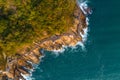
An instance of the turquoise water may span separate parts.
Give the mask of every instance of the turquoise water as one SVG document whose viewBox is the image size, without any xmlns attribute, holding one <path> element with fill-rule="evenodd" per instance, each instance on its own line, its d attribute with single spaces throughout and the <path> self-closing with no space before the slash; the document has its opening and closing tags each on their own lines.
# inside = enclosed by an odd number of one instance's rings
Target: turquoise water
<svg viewBox="0 0 120 80">
<path fill-rule="evenodd" d="M 89 6 L 90 5 L 93 9 L 93 13 L 90 17 L 90 21 L 89 30 L 88 35 L 89 33 L 88 39 L 85 45 L 86 46 L 86 50 L 82 50 L 80 46 L 77 46 L 75 49 L 69 48 L 66 49 L 65 52 L 59 54 L 59 56 L 57 56 L 51 52 L 47 52 L 46 50 L 45 55 L 46 55 L 42 60 L 40 64 L 37 69 L 33 72 L 33 76 L 32 77 L 36 79 L 34 80 L 120 80 L 120 0 L 90 0 Z"/>
</svg>

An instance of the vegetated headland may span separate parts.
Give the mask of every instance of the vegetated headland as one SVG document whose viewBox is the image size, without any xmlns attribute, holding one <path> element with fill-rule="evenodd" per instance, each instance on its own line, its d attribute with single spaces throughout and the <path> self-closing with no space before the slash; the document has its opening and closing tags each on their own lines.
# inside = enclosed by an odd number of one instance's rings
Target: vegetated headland
<svg viewBox="0 0 120 80">
<path fill-rule="evenodd" d="M 44 56 L 43 55 L 42 50 L 57 50 L 62 49 L 63 46 L 75 46 L 77 42 L 81 41 L 82 43 L 83 41 L 82 36 L 85 32 L 84 31 L 87 27 L 86 18 L 86 14 L 84 14 L 82 10 L 78 5 L 76 0 L 26 0 L 6 0 L 8 1 L 1 0 L 0 3 L 0 79 L 2 80 L 6 80 L 10 79 L 15 80 L 24 80 L 26 79 L 22 76 L 25 75 L 30 75 L 30 70 L 34 69 L 32 64 L 38 64 L 40 61 L 40 57 Z M 85 9 L 86 12 L 89 13 L 89 9 Z"/>
</svg>

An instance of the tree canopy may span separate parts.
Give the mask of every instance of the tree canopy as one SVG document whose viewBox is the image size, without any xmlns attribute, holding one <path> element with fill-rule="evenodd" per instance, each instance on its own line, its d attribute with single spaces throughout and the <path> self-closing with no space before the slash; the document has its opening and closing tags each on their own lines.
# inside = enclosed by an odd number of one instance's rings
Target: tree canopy
<svg viewBox="0 0 120 80">
<path fill-rule="evenodd" d="M 35 40 L 38 38 L 41 39 L 47 36 L 50 36 L 55 34 L 59 34 L 63 33 L 68 30 L 68 28 L 72 26 L 73 22 L 73 14 L 75 6 L 75 0 L 0 0 L 0 54 L 3 55 L 3 53 L 10 55 L 15 54 L 18 49 L 20 48 L 24 48 L 25 45 L 30 44 Z"/>
</svg>

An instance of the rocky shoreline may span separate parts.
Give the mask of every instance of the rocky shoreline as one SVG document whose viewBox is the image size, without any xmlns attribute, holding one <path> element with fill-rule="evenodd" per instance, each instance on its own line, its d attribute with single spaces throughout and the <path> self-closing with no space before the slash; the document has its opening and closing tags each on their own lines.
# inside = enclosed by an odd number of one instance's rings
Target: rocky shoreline
<svg viewBox="0 0 120 80">
<path fill-rule="evenodd" d="M 74 16 L 74 20 L 73 27 L 69 29 L 71 30 L 67 32 L 60 35 L 55 35 L 49 38 L 44 39 L 38 42 L 34 42 L 34 46 L 25 49 L 19 53 L 18 52 L 15 56 L 9 57 L 8 56 L 7 61 L 6 70 L 5 71 L 1 71 L 1 76 L 0 80 L 10 80 L 8 79 L 17 80 L 24 80 L 26 79 L 22 76 L 25 75 L 30 75 L 30 70 L 34 69 L 33 68 L 33 64 L 38 64 L 40 61 L 40 59 L 43 55 L 42 51 L 43 49 L 51 51 L 52 50 L 57 50 L 62 49 L 63 46 L 75 46 L 79 41 L 83 42 L 82 35 L 84 35 L 85 34 L 84 29 L 88 28 L 87 27 L 86 18 L 86 14 L 84 14 L 82 10 L 79 6 L 80 5 L 77 5 L 73 16 Z M 89 12 L 86 8 L 87 13 L 89 13 Z"/>
</svg>

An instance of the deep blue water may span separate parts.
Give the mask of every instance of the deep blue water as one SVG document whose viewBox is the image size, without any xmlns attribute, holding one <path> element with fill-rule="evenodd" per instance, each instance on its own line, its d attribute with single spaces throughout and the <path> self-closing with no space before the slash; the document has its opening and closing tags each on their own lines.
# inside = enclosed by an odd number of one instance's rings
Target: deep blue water
<svg viewBox="0 0 120 80">
<path fill-rule="evenodd" d="M 33 72 L 33 76 L 32 77 L 36 79 L 34 80 L 120 80 L 120 0 L 90 0 L 89 6 L 90 5 L 93 9 L 93 13 L 90 17 L 90 21 L 89 30 L 88 35 L 89 33 L 88 39 L 85 45 L 86 47 L 86 51 L 81 49 L 81 48 L 82 47 L 78 46 L 74 49 L 70 48 L 68 48 L 62 53 L 58 56 L 57 56 L 51 52 L 45 52 L 45 56 L 46 55 L 42 60 L 40 64 L 37 69 Z"/>
</svg>

